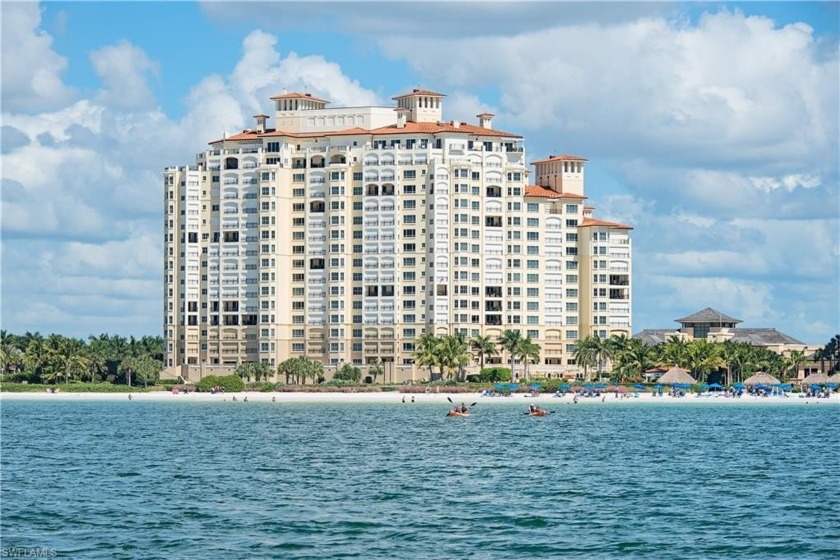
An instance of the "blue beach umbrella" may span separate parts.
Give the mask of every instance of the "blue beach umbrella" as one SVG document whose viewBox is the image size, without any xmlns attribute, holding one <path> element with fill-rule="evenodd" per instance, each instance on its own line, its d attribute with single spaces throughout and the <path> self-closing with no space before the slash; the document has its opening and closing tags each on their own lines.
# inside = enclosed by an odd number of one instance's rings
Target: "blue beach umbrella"
<svg viewBox="0 0 840 560">
<path fill-rule="evenodd" d="M 826 384 L 827 387 L 833 389 L 837 388 L 837 384 L 832 382 L 830 382 Z"/>
<path fill-rule="evenodd" d="M 737 383 L 732 385 L 732 387 L 736 389 L 744 389 L 746 386 L 742 383 Z"/>
<path fill-rule="evenodd" d="M 557 389 L 566 390 L 570 389 L 570 385 L 566 384 L 563 384 L 557 387 L 559 388 Z"/>
<path fill-rule="evenodd" d="M 539 384 L 535 384 L 530 386 L 531 389 L 536 391 L 542 389 L 542 386 Z"/>
<path fill-rule="evenodd" d="M 646 386 L 640 383 L 636 383 L 632 385 L 632 387 L 638 390 L 646 390 Z"/>
<path fill-rule="evenodd" d="M 710 390 L 717 389 L 721 389 L 724 387 L 720 384 L 716 383 L 711 383 L 713 384 L 708 385 L 708 387 Z"/>
<path fill-rule="evenodd" d="M 659 390 L 663 388 L 664 387 L 660 384 L 658 384 L 653 387 L 653 388 L 657 390 Z"/>
</svg>

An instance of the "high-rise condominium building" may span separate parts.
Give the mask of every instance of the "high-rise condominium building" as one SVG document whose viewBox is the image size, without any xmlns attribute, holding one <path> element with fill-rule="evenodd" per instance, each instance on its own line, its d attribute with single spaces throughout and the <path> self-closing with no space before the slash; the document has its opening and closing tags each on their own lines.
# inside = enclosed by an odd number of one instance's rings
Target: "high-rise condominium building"
<svg viewBox="0 0 840 560">
<path fill-rule="evenodd" d="M 275 128 L 268 128 L 268 115 L 255 115 L 255 127 L 211 142 L 210 149 L 197 155 L 195 165 L 165 168 L 165 309 L 166 364 L 189 376 L 252 360 L 275 365 L 290 357 L 303 356 L 322 361 L 329 371 L 342 363 L 365 364 L 378 357 L 384 363 L 387 382 L 425 378 L 429 372 L 412 364 L 416 338 L 423 333 L 497 337 L 510 328 L 541 345 L 540 362 L 530 366 L 531 375 L 558 374 L 576 370 L 573 354 L 576 341 L 587 334 L 631 336 L 631 244 L 628 226 L 594 219 L 584 197 L 585 158 L 558 154 L 527 164 L 521 136 L 492 128 L 492 114 L 478 114 L 476 124 L 442 120 L 443 94 L 417 89 L 394 98 L 397 107 L 327 107 L 328 102 L 309 94 L 289 93 L 273 97 Z M 490 361 L 507 362 L 504 354 Z"/>
</svg>

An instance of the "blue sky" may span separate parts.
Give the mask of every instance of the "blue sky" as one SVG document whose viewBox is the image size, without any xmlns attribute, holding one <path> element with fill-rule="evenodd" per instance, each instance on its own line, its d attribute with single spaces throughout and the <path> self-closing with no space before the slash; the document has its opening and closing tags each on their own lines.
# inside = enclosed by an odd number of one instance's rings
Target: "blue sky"
<svg viewBox="0 0 840 560">
<path fill-rule="evenodd" d="M 105 332 L 137 336 L 162 332 L 162 283 L 161 170 L 168 165 L 187 164 L 212 138 L 250 125 L 250 114 L 270 111 L 269 97 L 284 89 L 311 91 L 340 105 L 389 104 L 391 96 L 418 85 L 446 93 L 445 118 L 470 121 L 484 109 L 496 113 L 495 127 L 523 134 L 531 160 L 558 152 L 587 156 L 587 194 L 599 217 L 634 224 L 634 330 L 674 327 L 673 320 L 710 305 L 744 321 L 743 326 L 777 328 L 807 343 L 822 344 L 840 330 L 840 192 L 838 188 L 838 3 L 780 2 L 704 3 L 630 2 L 531 3 L 183 2 L 3 2 L 2 13 L 2 328 L 16 332 L 29 330 L 79 336 Z"/>
</svg>

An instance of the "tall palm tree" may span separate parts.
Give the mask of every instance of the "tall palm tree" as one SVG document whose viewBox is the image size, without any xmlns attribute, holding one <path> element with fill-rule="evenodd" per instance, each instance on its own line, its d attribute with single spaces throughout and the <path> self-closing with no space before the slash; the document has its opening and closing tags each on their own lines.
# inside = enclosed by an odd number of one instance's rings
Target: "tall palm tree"
<svg viewBox="0 0 840 560">
<path fill-rule="evenodd" d="M 378 376 L 384 374 L 384 366 L 382 362 L 381 358 L 377 357 L 368 363 L 368 373 L 372 378 L 374 385 L 378 377 Z"/>
<path fill-rule="evenodd" d="M 598 378 L 601 379 L 603 369 L 607 361 L 611 359 L 614 355 L 614 346 L 610 341 L 610 339 L 603 339 L 596 334 L 589 337 L 589 344 L 591 345 L 597 365 Z"/>
<path fill-rule="evenodd" d="M 675 366 L 684 368 L 688 368 L 688 342 L 685 340 L 675 335 L 670 337 L 664 344 L 661 353 L 661 357 L 662 361 L 659 365 L 667 367 Z"/>
<path fill-rule="evenodd" d="M 470 343 L 471 348 L 479 355 L 480 371 L 484 369 L 485 362 L 485 358 L 494 356 L 498 354 L 496 347 L 492 340 L 486 336 L 478 335 L 480 336 L 473 337 Z"/>
<path fill-rule="evenodd" d="M 541 347 L 530 339 L 530 337 L 522 339 L 517 350 L 519 355 L 521 356 L 524 362 L 524 372 L 525 378 L 529 378 L 528 369 L 528 363 L 538 363 L 540 359 L 540 353 Z"/>
<path fill-rule="evenodd" d="M 576 341 L 573 357 L 576 364 L 583 367 L 584 371 L 584 379 L 589 382 L 589 368 L 595 366 L 597 362 L 596 352 L 597 344 L 592 336 L 587 336 Z"/>
<path fill-rule="evenodd" d="M 414 353 L 415 363 L 420 366 L 428 366 L 431 380 L 434 376 L 434 368 L 441 365 L 441 359 L 439 350 L 440 340 L 435 336 L 428 333 L 422 333 L 416 340 Z"/>
<path fill-rule="evenodd" d="M 614 367 L 613 370 L 618 374 L 617 382 L 622 383 L 629 379 L 640 380 L 644 372 L 654 367 L 654 350 L 650 347 L 646 346 L 640 341 L 636 339 L 629 339 L 624 348 L 616 351 Z"/>
<path fill-rule="evenodd" d="M 791 377 L 797 378 L 800 367 L 809 361 L 804 351 L 795 350 L 790 352 L 785 361 L 785 374 L 784 379 L 785 381 Z"/>
<path fill-rule="evenodd" d="M 515 359 L 519 356 L 518 352 L 523 338 L 519 331 L 509 330 L 505 330 L 502 334 L 499 340 L 499 343 L 502 348 L 508 355 L 509 363 L 512 377 L 514 377 L 513 364 Z"/>
</svg>

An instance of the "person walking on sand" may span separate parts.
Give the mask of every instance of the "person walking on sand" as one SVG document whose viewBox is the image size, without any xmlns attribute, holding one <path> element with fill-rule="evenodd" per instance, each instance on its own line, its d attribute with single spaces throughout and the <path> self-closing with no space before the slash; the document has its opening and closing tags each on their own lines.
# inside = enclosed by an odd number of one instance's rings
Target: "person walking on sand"
<svg viewBox="0 0 840 560">
<path fill-rule="evenodd" d="M 405 396 L 402 396 L 402 402 L 404 405 L 405 401 Z"/>
<path fill-rule="evenodd" d="M 276 402 L 276 396 L 274 396 L 273 395 L 272 400 L 273 403 Z"/>
<path fill-rule="evenodd" d="M 132 400 L 132 396 L 129 392 L 128 399 L 128 400 Z"/>
<path fill-rule="evenodd" d="M 412 394 L 411 401 L 413 403 L 415 402 L 415 398 Z"/>
</svg>

